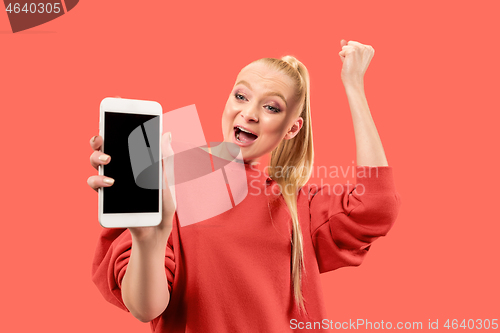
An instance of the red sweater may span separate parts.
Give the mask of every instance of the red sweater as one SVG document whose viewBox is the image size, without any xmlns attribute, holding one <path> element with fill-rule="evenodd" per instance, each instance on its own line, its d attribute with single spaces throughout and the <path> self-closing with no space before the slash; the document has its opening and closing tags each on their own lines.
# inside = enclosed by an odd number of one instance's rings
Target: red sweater
<svg viewBox="0 0 500 333">
<path fill-rule="evenodd" d="M 307 184 L 298 194 L 298 212 L 303 238 L 306 273 L 303 277 L 302 290 L 308 317 L 300 316 L 294 302 L 291 274 L 291 219 L 282 196 L 271 195 L 277 184 L 260 171 L 246 165 L 248 180 L 253 181 L 248 195 L 242 202 L 226 212 L 201 222 L 181 227 L 177 213 L 165 253 L 165 270 L 171 297 L 168 307 L 160 316 L 150 322 L 153 333 L 197 332 L 291 332 L 298 322 L 320 322 L 327 317 L 324 301 L 320 274 L 342 267 L 360 265 L 374 240 L 387 234 L 395 221 L 401 204 L 401 198 L 395 187 L 392 167 L 371 168 L 372 176 L 368 177 L 368 167 L 356 167 L 356 191 L 353 184 L 333 184 L 320 187 Z M 98 243 L 92 269 L 93 280 L 106 300 L 126 311 L 121 294 L 121 284 L 131 253 L 132 240 L 128 229 L 104 229 Z"/>
</svg>

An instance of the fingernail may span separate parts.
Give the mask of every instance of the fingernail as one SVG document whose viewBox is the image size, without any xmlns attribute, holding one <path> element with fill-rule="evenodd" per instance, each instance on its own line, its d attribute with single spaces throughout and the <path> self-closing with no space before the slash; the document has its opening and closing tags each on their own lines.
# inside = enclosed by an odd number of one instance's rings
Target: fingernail
<svg viewBox="0 0 500 333">
<path fill-rule="evenodd" d="M 100 156 L 99 155 L 99 159 L 104 162 L 106 162 L 109 158 L 109 156 L 105 154 L 104 154 Z"/>
<path fill-rule="evenodd" d="M 107 178 L 103 179 L 103 182 L 107 184 L 112 185 L 114 183 L 114 179 L 110 178 Z"/>
<path fill-rule="evenodd" d="M 95 142 L 95 140 L 97 136 L 95 136 L 92 138 L 92 142 Z"/>
<path fill-rule="evenodd" d="M 172 141 L 172 135 L 170 131 L 169 133 L 169 143 L 173 142 Z"/>
</svg>

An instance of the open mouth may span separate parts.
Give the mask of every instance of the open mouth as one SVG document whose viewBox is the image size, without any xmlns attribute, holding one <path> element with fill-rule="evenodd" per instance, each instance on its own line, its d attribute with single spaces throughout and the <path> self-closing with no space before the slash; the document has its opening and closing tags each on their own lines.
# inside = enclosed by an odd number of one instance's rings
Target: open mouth
<svg viewBox="0 0 500 333">
<path fill-rule="evenodd" d="M 235 137 L 238 142 L 246 144 L 250 143 L 254 141 L 258 138 L 258 136 L 251 132 L 245 129 L 238 126 L 237 125 L 234 129 L 235 133 Z"/>
</svg>

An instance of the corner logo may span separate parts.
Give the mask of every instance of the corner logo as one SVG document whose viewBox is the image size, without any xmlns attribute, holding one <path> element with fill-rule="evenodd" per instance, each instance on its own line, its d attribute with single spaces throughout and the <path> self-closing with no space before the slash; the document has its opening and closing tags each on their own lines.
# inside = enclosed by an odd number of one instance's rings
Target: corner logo
<svg viewBox="0 0 500 333">
<path fill-rule="evenodd" d="M 78 4 L 79 0 L 42 1 L 35 0 L 31 1 L 10 1 L 4 0 L 5 7 L 13 33 L 29 29 L 43 24 L 59 17 L 65 14 L 74 8 Z"/>
</svg>

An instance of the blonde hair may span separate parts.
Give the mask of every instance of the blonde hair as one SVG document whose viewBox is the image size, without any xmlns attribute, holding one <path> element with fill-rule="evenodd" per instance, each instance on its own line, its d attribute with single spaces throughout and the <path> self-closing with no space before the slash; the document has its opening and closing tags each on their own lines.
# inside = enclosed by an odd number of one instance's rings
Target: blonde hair
<svg viewBox="0 0 500 333">
<path fill-rule="evenodd" d="M 289 77 L 295 82 L 297 95 L 299 102 L 299 114 L 303 119 L 303 126 L 295 137 L 287 140 L 283 139 L 272 152 L 268 171 L 270 177 L 276 181 L 280 189 L 282 194 L 291 216 L 293 229 L 291 240 L 292 248 L 292 275 L 295 301 L 301 311 L 307 314 L 301 289 L 302 276 L 305 272 L 305 268 L 303 252 L 303 238 L 297 211 L 297 198 L 298 192 L 308 181 L 311 175 L 314 157 L 310 103 L 310 83 L 308 70 L 295 56 L 287 55 L 280 59 L 272 58 L 261 58 L 251 63 L 261 62 Z"/>
</svg>

